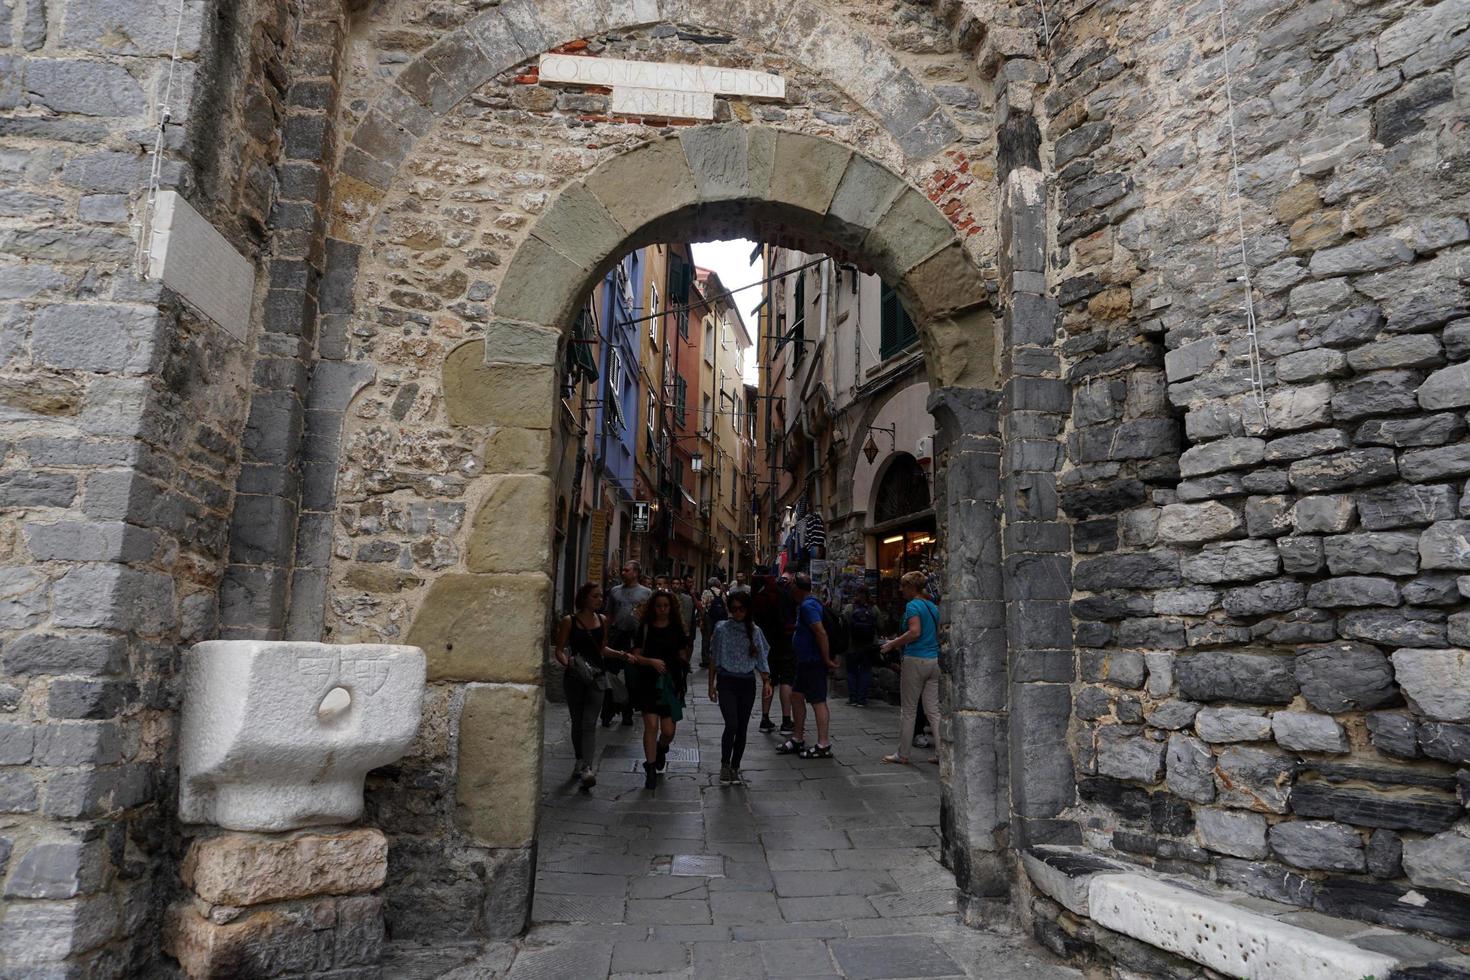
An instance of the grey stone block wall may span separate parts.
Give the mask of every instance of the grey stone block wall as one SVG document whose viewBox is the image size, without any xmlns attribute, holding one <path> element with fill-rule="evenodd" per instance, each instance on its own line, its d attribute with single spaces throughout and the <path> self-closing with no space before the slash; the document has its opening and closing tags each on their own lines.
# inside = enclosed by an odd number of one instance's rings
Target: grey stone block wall
<svg viewBox="0 0 1470 980">
<path fill-rule="evenodd" d="M 176 24 L 162 5 L 54 0 L 0 5 L 0 404 L 0 520 L 6 540 L 0 570 L 0 942 L 0 975 L 113 977 L 152 974 L 161 910 L 177 880 L 174 849 L 176 663 L 180 647 L 216 634 L 217 587 L 226 556 L 232 493 L 253 356 L 226 331 L 194 314 L 156 283 L 138 280 L 131 223 L 140 214 L 157 119 Z M 289 20 L 289 6 L 259 2 L 219 5 L 191 0 L 184 5 L 179 70 L 162 174 L 252 260 L 258 248 L 251 202 L 272 196 L 269 62 L 283 56 L 276 27 Z"/>
<path fill-rule="evenodd" d="M 1464 799 L 1454 791 L 1467 766 L 1470 666 L 1464 625 L 1470 600 L 1467 338 L 1470 185 L 1440 178 L 1442 164 L 1470 148 L 1456 121 L 1469 105 L 1464 5 L 1447 2 L 1325 9 L 1301 4 L 1227 6 L 1246 244 L 1264 368 L 1265 406 L 1251 394 L 1240 251 L 1230 179 L 1220 26 L 1216 11 L 1063 7 L 1046 55 L 1053 77 L 1040 103 L 1049 167 L 1054 293 L 1060 304 L 1061 353 L 1073 396 L 1058 490 L 1076 564 L 1071 607 L 1078 667 L 1070 732 L 1080 800 L 1069 812 L 1089 845 L 1297 906 L 1466 941 L 1470 887 L 1442 870 L 1464 858 Z M 1401 900 L 1412 891 L 1429 903 L 1415 912 Z M 1436 856 L 1401 864 L 1400 852 Z"/>
</svg>

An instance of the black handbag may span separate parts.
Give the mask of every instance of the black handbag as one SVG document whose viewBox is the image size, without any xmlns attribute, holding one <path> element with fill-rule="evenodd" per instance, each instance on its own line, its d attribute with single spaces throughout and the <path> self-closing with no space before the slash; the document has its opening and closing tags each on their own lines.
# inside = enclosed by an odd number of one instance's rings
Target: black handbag
<svg viewBox="0 0 1470 980">
<path fill-rule="evenodd" d="M 607 686 L 605 671 L 595 667 L 582 656 L 574 654 L 569 659 L 569 669 L 578 680 L 587 685 L 592 686 L 605 690 Z"/>
</svg>

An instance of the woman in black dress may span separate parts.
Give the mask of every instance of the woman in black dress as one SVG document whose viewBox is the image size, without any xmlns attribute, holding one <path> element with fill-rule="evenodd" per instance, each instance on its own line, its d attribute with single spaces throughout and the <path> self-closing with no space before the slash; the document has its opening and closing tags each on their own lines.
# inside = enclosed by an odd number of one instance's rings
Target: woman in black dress
<svg viewBox="0 0 1470 980">
<path fill-rule="evenodd" d="M 681 619 L 679 604 L 672 592 L 661 590 L 655 592 L 646 605 L 631 661 L 635 666 L 629 679 L 629 696 L 634 707 L 643 714 L 645 789 L 655 789 L 658 773 L 665 768 L 667 753 L 675 734 L 676 721 L 682 716 L 682 705 L 691 646 Z"/>
<path fill-rule="evenodd" d="M 628 658 L 626 654 L 607 648 L 609 621 L 600 611 L 603 604 L 603 589 L 595 583 L 586 583 L 578 591 L 575 598 L 575 611 L 560 621 L 555 644 L 555 657 L 564 669 L 564 690 L 571 719 L 571 739 L 576 759 L 572 777 L 579 780 L 583 789 L 595 787 L 596 725 L 607 685 L 605 668 L 619 660 Z M 573 657 L 587 666 L 573 665 Z"/>
</svg>

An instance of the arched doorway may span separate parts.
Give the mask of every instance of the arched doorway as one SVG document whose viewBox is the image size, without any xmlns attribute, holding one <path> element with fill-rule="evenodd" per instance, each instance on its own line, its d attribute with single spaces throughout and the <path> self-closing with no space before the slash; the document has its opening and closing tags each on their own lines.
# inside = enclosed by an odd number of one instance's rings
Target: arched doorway
<svg viewBox="0 0 1470 980">
<path fill-rule="evenodd" d="M 943 593 L 938 586 L 938 541 L 929 474 L 913 455 L 900 451 L 890 458 L 876 486 L 869 529 L 878 589 L 876 599 L 881 609 L 896 619 L 901 616 L 902 604 L 898 583 L 903 574 L 913 571 L 922 572 L 935 581 L 929 592 L 937 597 Z"/>
<path fill-rule="evenodd" d="M 738 62 L 743 45 L 802 77 L 805 103 L 780 114 L 736 104 L 729 122 L 674 127 L 644 125 L 610 140 L 586 138 L 607 117 L 567 117 L 560 97 L 545 103 L 527 58 L 598 32 L 647 30 L 642 44 L 672 37 L 645 4 L 617 15 L 581 5 L 510 3 L 486 11 L 443 36 L 382 89 L 353 103 L 330 214 L 324 331 L 355 323 L 350 359 L 374 365 L 377 378 L 343 406 L 339 454 L 319 462 L 337 469 L 338 500 L 326 504 L 348 541 L 313 580 L 325 584 L 324 634 L 332 640 L 405 639 L 429 651 L 431 683 L 424 743 L 370 788 L 375 807 L 391 819 L 397 863 L 388 885 L 390 915 L 428 932 L 466 928 L 455 908 L 491 892 L 496 900 L 469 928 L 500 935 L 524 922 L 534 868 L 543 650 L 552 593 L 554 473 L 550 433 L 561 348 L 589 289 L 629 248 L 688 235 L 782 241 L 845 257 L 893 285 L 917 324 L 940 423 L 942 468 L 964 476 L 965 496 L 951 496 L 937 478 L 938 521 L 961 517 L 968 559 L 949 594 L 992 609 L 1000 607 L 999 500 L 1000 320 L 991 298 L 998 215 L 1041 221 L 1034 193 L 998 193 L 976 174 L 1024 170 L 1026 146 L 963 140 L 946 113 L 908 70 L 833 19 L 752 10 L 761 4 L 690 4 L 680 18 L 723 27 L 734 40 L 718 54 Z M 992 679 L 1004 673 L 1003 619 L 967 617 L 953 624 L 954 661 L 944 812 L 947 856 L 968 894 L 1002 898 L 1010 888 L 1013 802 L 1007 763 L 1008 696 Z M 426 541 L 376 541 L 415 526 L 366 494 L 441 495 L 443 516 Z M 426 570 L 383 590 L 358 564 L 388 554 L 429 555 Z M 1065 723 L 1053 723 L 1032 745 L 1065 758 Z M 851 69 L 859 64 L 886 74 L 884 99 Z M 1064 805 L 1032 802 L 1025 818 L 1049 819 Z M 526 114 L 509 127 L 494 114 L 506 105 Z M 798 38 L 821 35 L 821 51 L 805 49 Z M 830 121 L 832 104 L 851 111 Z"/>
</svg>

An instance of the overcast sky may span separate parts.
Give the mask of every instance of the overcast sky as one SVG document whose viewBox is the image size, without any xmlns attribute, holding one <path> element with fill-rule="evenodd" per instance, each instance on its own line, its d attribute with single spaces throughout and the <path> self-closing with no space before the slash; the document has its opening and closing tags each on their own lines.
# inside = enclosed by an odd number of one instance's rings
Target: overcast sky
<svg viewBox="0 0 1470 980">
<path fill-rule="evenodd" d="M 725 288 L 730 290 L 756 282 L 762 277 L 759 256 L 752 262 L 750 257 L 757 244 L 746 239 L 719 242 L 699 243 L 692 246 L 695 263 L 699 266 L 716 272 Z M 734 294 L 734 304 L 742 313 L 747 334 L 755 341 L 758 323 L 753 311 L 759 304 L 764 292 L 759 286 Z M 754 365 L 754 357 L 748 357 L 748 365 Z"/>
</svg>

